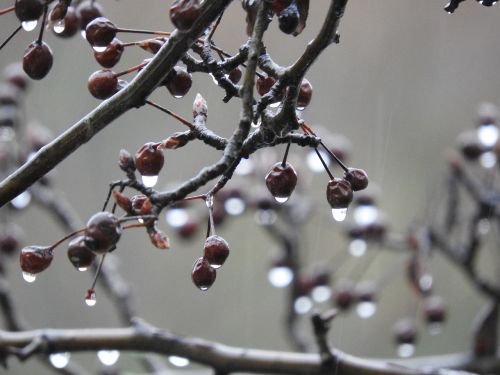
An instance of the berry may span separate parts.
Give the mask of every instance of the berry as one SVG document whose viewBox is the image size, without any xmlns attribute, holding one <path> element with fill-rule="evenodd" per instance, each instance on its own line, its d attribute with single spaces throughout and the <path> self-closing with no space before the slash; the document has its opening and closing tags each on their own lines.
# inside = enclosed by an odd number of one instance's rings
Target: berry
<svg viewBox="0 0 500 375">
<path fill-rule="evenodd" d="M 407 319 L 400 319 L 394 326 L 394 339 L 397 344 L 414 344 L 417 340 L 417 331 L 413 320 Z"/>
<path fill-rule="evenodd" d="M 135 195 L 129 200 L 131 200 L 132 210 L 135 214 L 140 215 L 147 215 L 151 214 L 152 206 L 150 199 L 147 196 L 143 195 Z"/>
<path fill-rule="evenodd" d="M 95 98 L 104 100 L 110 97 L 115 94 L 118 90 L 118 80 L 114 72 L 107 69 L 94 72 L 89 78 L 88 81 L 88 90 Z"/>
<path fill-rule="evenodd" d="M 44 42 L 38 43 L 38 41 L 34 41 L 29 45 L 24 54 L 23 59 L 23 69 L 29 77 L 35 80 L 39 80 L 45 77 L 49 72 L 52 66 L 53 62 L 53 54 L 49 46 Z"/>
<path fill-rule="evenodd" d="M 139 173 L 143 176 L 157 176 L 161 170 L 164 164 L 164 157 L 163 153 L 159 148 L 159 143 L 148 142 L 139 148 L 135 155 L 135 161 L 136 167 Z"/>
<path fill-rule="evenodd" d="M 85 30 L 87 26 L 90 22 L 96 18 L 101 17 L 103 13 L 103 10 L 101 6 L 98 2 L 90 0 L 86 0 L 77 5 L 76 11 L 80 20 L 80 29 Z"/>
<path fill-rule="evenodd" d="M 443 323 L 446 319 L 447 311 L 444 302 L 442 298 L 435 296 L 433 296 L 426 299 L 424 303 L 423 309 L 424 317 L 427 323 L 431 324 L 436 323 Z"/>
<path fill-rule="evenodd" d="M 49 21 L 51 22 L 55 22 L 63 20 L 67 12 L 68 6 L 68 5 L 62 2 L 59 2 L 52 8 L 48 16 Z"/>
<path fill-rule="evenodd" d="M 210 266 L 209 262 L 204 258 L 200 257 L 194 263 L 191 275 L 193 283 L 201 290 L 205 291 L 215 282 L 216 276 L 216 270 Z"/>
<path fill-rule="evenodd" d="M 287 34 L 292 34 L 297 28 L 299 24 L 300 15 L 296 4 L 293 1 L 289 6 L 282 11 L 278 16 L 279 27 L 281 31 Z"/>
<path fill-rule="evenodd" d="M 347 172 L 345 172 L 344 179 L 348 181 L 350 184 L 353 191 L 357 191 L 365 189 L 368 185 L 369 180 L 367 175 L 365 171 L 361 169 L 355 168 L 349 168 Z"/>
<path fill-rule="evenodd" d="M 199 16 L 199 9 L 200 7 L 199 0 L 175 0 L 171 6 L 169 12 L 171 21 L 174 26 L 181 31 L 188 31 Z"/>
<path fill-rule="evenodd" d="M 327 186 L 326 196 L 329 203 L 333 210 L 334 209 L 347 208 L 353 198 L 353 192 L 350 184 L 346 179 L 335 178 L 330 180 Z"/>
<path fill-rule="evenodd" d="M 85 243 L 89 248 L 98 253 L 105 253 L 109 251 L 114 247 L 121 237 L 122 229 L 121 225 L 117 218 L 112 214 L 108 212 L 98 212 L 91 217 L 87 223 L 85 231 Z"/>
<path fill-rule="evenodd" d="M 123 44 L 119 40 L 115 38 L 109 43 L 104 51 L 100 52 L 94 50 L 94 56 L 96 60 L 99 64 L 105 68 L 111 68 L 115 66 L 120 60 L 124 50 Z"/>
<path fill-rule="evenodd" d="M 276 163 L 271 169 L 265 177 L 266 185 L 271 194 L 276 198 L 288 198 L 292 193 L 297 183 L 297 174 L 295 170 L 291 164 L 287 163 L 286 162 L 284 166 L 283 163 Z"/>
<path fill-rule="evenodd" d="M 242 72 L 240 68 L 238 67 L 235 68 L 229 72 L 228 77 L 230 81 L 234 84 L 237 84 L 240 80 L 242 76 Z"/>
<path fill-rule="evenodd" d="M 307 79 L 303 79 L 300 86 L 297 101 L 297 107 L 302 108 L 307 107 L 309 104 L 311 100 L 313 91 L 312 86 L 308 80 Z"/>
<path fill-rule="evenodd" d="M 260 96 L 267 94 L 276 81 L 273 77 L 268 76 L 266 77 L 258 77 L 256 81 L 256 89 Z"/>
<path fill-rule="evenodd" d="M 43 12 L 44 6 L 43 2 L 40 0 L 16 0 L 15 5 L 15 12 L 17 17 L 21 22 L 28 21 L 38 20 L 41 16 Z"/>
<path fill-rule="evenodd" d="M 47 268 L 51 264 L 53 257 L 53 250 L 51 247 L 33 246 L 29 246 L 22 249 L 20 255 L 20 264 L 22 271 L 28 273 L 32 274 L 36 274 L 41 272 Z"/>
<path fill-rule="evenodd" d="M 80 20 L 78 14 L 75 9 L 75 8 L 71 6 L 67 8 L 66 14 L 63 19 L 64 27 L 61 32 L 57 32 L 53 28 L 55 35 L 64 38 L 68 38 L 73 36 L 77 33 L 80 28 Z"/>
<path fill-rule="evenodd" d="M 174 97 L 179 98 L 185 96 L 189 91 L 191 87 L 192 83 L 192 78 L 191 74 L 184 69 L 176 65 L 169 73 L 165 79 L 164 83 L 168 90 Z"/>
<path fill-rule="evenodd" d="M 117 29 L 115 25 L 111 21 L 104 17 L 98 17 L 90 21 L 86 27 L 86 38 L 89 43 L 93 46 L 101 47 L 106 46 L 115 38 Z"/>
<path fill-rule="evenodd" d="M 177 233 L 181 238 L 185 239 L 189 239 L 195 235 L 198 230 L 199 226 L 198 222 L 193 221 L 189 221 L 177 228 Z"/>
<path fill-rule="evenodd" d="M 347 310 L 352 304 L 354 300 L 354 292 L 352 284 L 347 282 L 339 283 L 340 285 L 336 288 L 334 296 L 334 300 L 337 307 L 341 310 Z"/>
<path fill-rule="evenodd" d="M 90 267 L 96 256 L 95 253 L 91 250 L 87 244 L 87 243 L 92 241 L 87 240 L 85 236 L 78 236 L 71 241 L 68 246 L 68 258 L 75 268 L 80 269 L 85 269 Z"/>
<path fill-rule="evenodd" d="M 221 267 L 223 265 L 229 254 L 229 246 L 226 240 L 221 237 L 217 235 L 212 235 L 207 238 L 204 245 L 204 257 L 209 263 L 211 267 L 216 269 Z"/>
</svg>

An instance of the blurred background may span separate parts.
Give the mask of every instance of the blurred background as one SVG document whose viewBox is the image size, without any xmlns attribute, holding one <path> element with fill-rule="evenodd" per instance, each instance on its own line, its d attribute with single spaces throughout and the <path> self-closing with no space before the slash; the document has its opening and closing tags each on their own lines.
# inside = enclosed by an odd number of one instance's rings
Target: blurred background
<svg viewBox="0 0 500 375">
<path fill-rule="evenodd" d="M 314 88 L 313 100 L 302 117 L 321 134 L 340 133 L 351 139 L 352 149 L 349 165 L 364 168 L 380 190 L 379 202 L 393 231 L 404 233 L 412 222 L 422 218 L 429 203 L 443 196 L 446 150 L 454 147 L 458 133 L 474 127 L 478 103 L 485 101 L 500 103 L 500 44 L 500 7 L 486 8 L 471 0 L 464 3 L 452 16 L 444 12 L 445 1 L 367 0 L 350 2 L 339 29 L 341 43 L 326 50 L 307 75 Z M 271 287 L 266 277 L 277 246 L 255 222 L 253 212 L 226 220 L 216 231 L 230 243 L 231 254 L 210 291 L 200 292 L 191 282 L 190 273 L 193 261 L 201 255 L 204 239 L 204 224 L 194 240 L 182 241 L 162 218 L 159 226 L 171 236 L 171 250 L 161 251 L 153 248 L 142 230 L 126 231 L 115 253 L 120 270 L 132 286 L 140 317 L 153 324 L 183 335 L 197 336 L 231 345 L 278 350 L 290 350 L 284 329 L 287 291 Z M 57 167 L 53 180 L 84 221 L 101 208 L 110 181 L 123 177 L 116 163 L 121 148 L 134 152 L 145 142 L 160 140 L 184 127 L 155 109 L 145 107 L 126 113 Z M 98 304 L 91 309 L 82 302 L 93 275 L 76 272 L 67 260 L 63 246 L 51 266 L 32 285 L 23 281 L 16 259 L 9 261 L 9 278 L 17 307 L 31 328 L 110 327 L 120 326 L 115 310 L 104 294 L 97 289 Z M 26 119 L 46 125 L 56 136 L 99 104 L 85 88 L 89 74 L 99 69 L 88 43 L 78 36 L 65 41 L 48 33 L 46 39 L 54 53 L 54 66 L 46 79 L 32 83 L 25 107 Z M 376 314 L 371 319 L 361 319 L 353 312 L 334 321 L 331 336 L 334 346 L 351 354 L 372 357 L 396 357 L 391 330 L 395 319 L 415 315 L 417 302 L 408 287 L 405 274 L 405 257 L 382 249 L 369 249 L 380 253 L 359 279 L 373 280 L 387 274 L 389 280 L 380 292 Z M 437 254 L 432 259 L 436 293 L 445 297 L 450 317 L 441 335 L 431 336 L 422 328 L 415 355 L 442 354 L 468 350 L 472 322 L 485 300 L 470 287 L 458 271 Z M 290 159 L 303 174 L 300 193 L 314 202 L 314 212 L 299 236 L 304 266 L 323 264 L 346 252 L 348 246 L 324 198 L 327 174 L 307 172 L 305 165 L 307 152 L 292 146 Z M 193 87 L 184 99 L 175 99 L 162 87 L 153 94 L 153 100 L 189 119 L 195 94 L 199 92 L 208 100 L 210 128 L 227 138 L 239 121 L 240 103 L 236 98 L 224 105 L 222 90 L 216 88 L 208 75 L 194 74 Z M 106 16 L 120 27 L 171 30 L 168 12 L 170 1 L 101 0 Z M 281 33 L 274 21 L 264 39 L 269 52 L 278 64 L 291 65 L 320 28 L 328 0 L 314 0 L 311 5 L 307 29 L 297 38 Z M 183 149 L 167 153 L 158 188 L 169 188 L 194 175 L 201 167 L 218 159 L 220 154 L 194 141 Z M 27 232 L 25 244 L 48 245 L 65 234 L 46 212 L 33 206 L 14 218 Z M 245 15 L 238 0 L 228 8 L 214 38 L 219 47 L 234 53 L 245 40 Z M 0 53 L 1 66 L 21 59 L 26 46 L 36 37 L 36 32 L 20 33 Z M 124 70 L 149 56 L 142 50 L 129 48 L 114 71 Z M 22 365 L 12 358 L 8 374 L 44 373 L 35 360 Z M 123 354 L 116 367 L 129 373 L 141 373 L 134 353 Z M 18 25 L 14 14 L 1 16 L 1 40 Z M 74 354 L 92 372 L 100 366 L 94 354 Z M 262 153 L 261 158 L 269 167 L 280 159 L 284 146 L 271 153 Z M 262 183 L 266 167 L 246 185 L 257 188 Z M 305 336 L 310 335 L 309 320 L 305 316 L 300 323 Z M 189 366 L 179 373 L 204 373 L 202 368 Z M 122 36 L 123 41 L 138 40 L 131 35 Z M 355 266 L 342 264 L 342 273 Z M 13 1 L 0 0 L 2 9 Z M 316 306 L 320 310 L 329 307 L 327 303 Z M 362 262 L 362 258 L 342 262 Z M 342 172 L 334 166 L 334 175 Z M 193 204 L 202 209 L 202 202 Z"/>
</svg>

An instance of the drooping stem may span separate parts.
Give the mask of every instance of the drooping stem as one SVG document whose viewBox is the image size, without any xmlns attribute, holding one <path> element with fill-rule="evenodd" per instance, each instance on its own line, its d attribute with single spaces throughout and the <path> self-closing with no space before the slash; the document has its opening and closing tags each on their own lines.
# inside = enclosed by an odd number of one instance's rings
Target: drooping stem
<svg viewBox="0 0 500 375">
<path fill-rule="evenodd" d="M 10 40 L 22 29 L 22 25 L 19 25 L 7 38 L 0 46 L 0 50 L 6 45 L 7 45 Z"/>
</svg>

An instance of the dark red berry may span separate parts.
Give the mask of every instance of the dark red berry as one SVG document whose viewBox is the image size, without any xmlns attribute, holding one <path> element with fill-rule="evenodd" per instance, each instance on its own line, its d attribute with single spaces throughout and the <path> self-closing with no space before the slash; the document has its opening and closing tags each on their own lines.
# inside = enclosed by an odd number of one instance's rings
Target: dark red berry
<svg viewBox="0 0 500 375">
<path fill-rule="evenodd" d="M 88 81 L 88 90 L 95 98 L 104 100 L 110 97 L 115 94 L 118 90 L 118 80 L 115 73 L 113 71 L 106 69 L 94 72 L 89 78 Z"/>
<path fill-rule="evenodd" d="M 64 28 L 60 32 L 56 25 L 53 29 L 55 34 L 60 37 L 64 38 L 68 38 L 73 36 L 77 33 L 80 28 L 80 20 L 75 8 L 70 6 L 67 10 L 63 20 Z"/>
<path fill-rule="evenodd" d="M 192 85 L 192 78 L 191 74 L 184 69 L 176 65 L 168 74 L 165 80 L 165 85 L 170 93 L 175 97 L 178 98 L 185 96 L 189 91 Z"/>
<path fill-rule="evenodd" d="M 414 344 L 417 340 L 417 332 L 415 324 L 413 320 L 407 319 L 402 319 L 397 322 L 394 326 L 394 339 L 397 344 Z"/>
<path fill-rule="evenodd" d="M 78 236 L 71 241 L 68 246 L 68 250 L 67 254 L 70 261 L 74 267 L 80 270 L 85 269 L 91 266 L 96 256 L 94 252 L 89 247 L 86 242 L 93 242 L 87 240 L 85 236 Z"/>
<path fill-rule="evenodd" d="M 157 176 L 161 170 L 164 164 L 164 156 L 162 150 L 158 148 L 159 144 L 158 143 L 148 142 L 139 148 L 135 155 L 135 161 L 136 167 L 139 173 L 143 176 Z"/>
<path fill-rule="evenodd" d="M 446 307 L 442 298 L 435 296 L 431 296 L 425 300 L 423 308 L 424 317 L 427 323 L 431 324 L 436 323 L 443 323 L 446 319 L 447 312 Z"/>
<path fill-rule="evenodd" d="M 335 304 L 340 310 L 347 310 L 352 304 L 355 298 L 353 284 L 345 282 L 339 284 L 336 289 L 334 294 L 334 298 Z"/>
<path fill-rule="evenodd" d="M 304 108 L 308 106 L 312 98 L 312 95 L 313 91 L 312 86 L 308 80 L 307 79 L 303 79 L 300 86 L 297 101 L 297 107 L 300 108 Z"/>
<path fill-rule="evenodd" d="M 98 253 L 104 253 L 109 251 L 114 247 L 121 237 L 122 229 L 121 225 L 116 217 L 112 214 L 108 212 L 98 212 L 91 217 L 87 223 L 85 231 L 85 242 L 89 248 Z"/>
<path fill-rule="evenodd" d="M 229 254 L 229 246 L 226 240 L 221 237 L 217 235 L 212 235 L 207 238 L 204 245 L 204 256 L 211 266 L 216 269 L 221 267 L 223 265 Z"/>
<path fill-rule="evenodd" d="M 276 81 L 273 77 L 268 76 L 266 77 L 258 77 L 256 81 L 256 89 L 260 96 L 267 94 Z"/>
<path fill-rule="evenodd" d="M 327 199 L 332 209 L 347 208 L 353 198 L 353 192 L 350 184 L 347 180 L 338 178 L 331 179 L 328 184 L 326 193 Z"/>
<path fill-rule="evenodd" d="M 300 15 L 297 6 L 295 2 L 292 2 L 289 6 L 279 13 L 278 18 L 279 27 L 281 31 L 287 34 L 292 34 L 297 28 L 299 24 Z"/>
<path fill-rule="evenodd" d="M 170 8 L 170 19 L 173 25 L 178 29 L 184 31 L 189 30 L 198 17 L 199 15 L 199 9 L 200 7 L 199 0 L 175 0 Z"/>
<path fill-rule="evenodd" d="M 103 10 L 101 5 L 97 1 L 87 0 L 82 2 L 77 6 L 76 11 L 80 20 L 80 26 L 82 30 L 85 30 L 88 24 L 89 23 L 96 18 L 103 16 Z"/>
<path fill-rule="evenodd" d="M 115 38 L 117 29 L 115 25 L 108 19 L 104 17 L 98 17 L 89 22 L 86 28 L 86 38 L 89 43 L 93 46 L 102 47 L 107 46 Z"/>
<path fill-rule="evenodd" d="M 240 68 L 238 67 L 235 68 L 229 72 L 228 77 L 230 81 L 234 84 L 237 84 L 240 80 L 242 76 L 242 72 Z"/>
<path fill-rule="evenodd" d="M 16 0 L 15 5 L 15 12 L 17 17 L 21 22 L 28 21 L 38 20 L 41 16 L 43 12 L 44 7 L 44 3 L 40 0 Z"/>
<path fill-rule="evenodd" d="M 51 264 L 53 257 L 53 250 L 51 247 L 35 246 L 29 246 L 24 248 L 23 248 L 20 254 L 20 264 L 22 271 L 28 273 L 32 274 L 36 274 L 41 272 L 47 268 Z"/>
<path fill-rule="evenodd" d="M 291 164 L 287 163 L 286 162 L 284 166 L 281 162 L 275 164 L 268 173 L 265 178 L 266 185 L 271 194 L 276 198 L 288 198 L 292 193 L 297 183 L 297 174 L 295 170 Z"/>
<path fill-rule="evenodd" d="M 216 270 L 210 266 L 209 262 L 204 258 L 200 257 L 194 263 L 191 275 L 193 283 L 201 290 L 205 291 L 205 290 L 209 289 L 211 285 L 215 282 L 216 276 Z"/>
<path fill-rule="evenodd" d="M 115 38 L 108 44 L 105 50 L 100 52 L 94 50 L 94 56 L 97 62 L 102 66 L 106 68 L 111 68 L 115 66 L 120 60 L 124 50 L 123 44 L 119 40 Z"/>
<path fill-rule="evenodd" d="M 53 54 L 49 46 L 44 42 L 38 43 L 38 41 L 34 41 L 27 48 L 23 57 L 23 69 L 29 77 L 35 80 L 39 80 L 45 77 L 49 72 L 52 66 L 53 62 Z"/>
<path fill-rule="evenodd" d="M 365 189 L 368 185 L 369 180 L 367 175 L 365 171 L 361 169 L 355 168 L 349 168 L 347 172 L 345 172 L 344 179 L 348 181 L 351 185 L 351 187 L 353 191 L 357 191 Z"/>
<path fill-rule="evenodd" d="M 52 8 L 48 16 L 48 18 L 51 22 L 55 22 L 63 20 L 67 12 L 68 7 L 67 3 L 59 2 Z"/>
</svg>

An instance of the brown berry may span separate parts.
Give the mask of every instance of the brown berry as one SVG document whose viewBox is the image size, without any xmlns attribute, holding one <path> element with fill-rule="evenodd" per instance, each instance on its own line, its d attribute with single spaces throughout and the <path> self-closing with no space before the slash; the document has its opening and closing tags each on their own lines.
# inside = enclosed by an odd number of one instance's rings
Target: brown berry
<svg viewBox="0 0 500 375">
<path fill-rule="evenodd" d="M 89 247 L 86 243 L 92 241 L 87 240 L 85 236 L 78 236 L 71 241 L 68 246 L 68 250 L 67 254 L 70 261 L 75 268 L 82 271 L 91 266 L 96 256 L 94 252 Z"/>
<path fill-rule="evenodd" d="M 336 209 L 347 208 L 353 198 L 353 192 L 350 184 L 347 180 L 338 178 L 334 178 L 328 182 L 326 194 L 327 199 L 332 209 Z"/>
<path fill-rule="evenodd" d="M 53 62 L 53 54 L 49 46 L 44 42 L 38 43 L 38 41 L 34 41 L 27 48 L 23 57 L 23 69 L 29 77 L 35 80 L 39 80 L 44 78 L 49 72 L 52 66 Z"/>
<path fill-rule="evenodd" d="M 204 258 L 200 257 L 194 263 L 191 275 L 193 283 L 201 290 L 204 291 L 210 288 L 211 285 L 215 282 L 216 276 L 216 270 L 210 266 L 209 262 Z"/>
<path fill-rule="evenodd" d="M 121 237 L 122 229 L 121 225 L 117 218 L 112 214 L 108 212 L 98 212 L 91 217 L 87 223 L 85 231 L 85 240 L 86 244 L 89 248 L 98 253 L 105 253 L 113 249 Z"/>
<path fill-rule="evenodd" d="M 188 31 L 199 16 L 199 9 L 200 7 L 199 0 L 175 0 L 171 6 L 169 12 L 171 21 L 174 26 L 181 31 Z"/>
<path fill-rule="evenodd" d="M 95 98 L 104 100 L 110 97 L 115 94 L 118 90 L 118 80 L 115 73 L 113 71 L 106 69 L 94 72 L 89 78 L 88 81 L 88 90 Z"/>
<path fill-rule="evenodd" d="M 115 25 L 108 19 L 104 17 L 98 17 L 89 22 L 85 29 L 87 41 L 93 46 L 102 47 L 107 46 L 115 38 L 117 29 Z"/>
<path fill-rule="evenodd" d="M 15 5 L 15 13 L 17 17 L 21 22 L 38 20 L 41 16 L 43 12 L 44 7 L 44 3 L 40 0 L 16 0 Z"/>
<path fill-rule="evenodd" d="M 268 76 L 266 77 L 258 77 L 256 81 L 256 89 L 260 96 L 267 94 L 276 81 L 273 77 Z"/>
<path fill-rule="evenodd" d="M 185 96 L 189 91 L 192 85 L 192 78 L 191 74 L 184 69 L 176 65 L 169 73 L 166 78 L 164 83 L 168 90 L 174 97 L 179 98 Z"/>
<path fill-rule="evenodd" d="M 32 274 L 36 274 L 41 272 L 51 265 L 53 257 L 53 250 L 51 247 L 33 246 L 29 246 L 22 249 L 20 255 L 20 264 L 22 271 L 28 273 Z"/>
<path fill-rule="evenodd" d="M 237 84 L 240 80 L 242 76 L 242 72 L 240 68 L 238 67 L 235 68 L 229 72 L 228 77 L 230 81 L 234 84 Z"/>
<path fill-rule="evenodd" d="M 281 31 L 287 34 L 292 34 L 297 28 L 299 24 L 300 15 L 297 6 L 295 2 L 292 2 L 289 6 L 279 13 L 278 18 L 279 27 Z"/>
<path fill-rule="evenodd" d="M 312 86 L 308 80 L 307 79 L 303 79 L 300 86 L 297 101 L 297 107 L 300 108 L 304 108 L 308 106 L 312 98 L 312 95 L 313 91 Z"/>
<path fill-rule="evenodd" d="M 80 28 L 80 20 L 78 15 L 74 7 L 71 6 L 67 8 L 66 14 L 62 22 L 64 24 L 64 28 L 62 30 L 57 28 L 55 25 L 53 29 L 55 35 L 64 38 L 68 38 L 73 36 L 77 33 Z"/>
<path fill-rule="evenodd" d="M 348 181 L 351 185 L 351 187 L 353 191 L 357 191 L 365 189 L 368 185 L 369 180 L 367 175 L 365 171 L 361 169 L 355 168 L 348 168 L 348 172 L 345 172 L 344 179 Z"/>
<path fill-rule="evenodd" d="M 211 267 L 216 269 L 221 267 L 223 265 L 229 254 L 229 246 L 226 240 L 221 237 L 217 235 L 212 235 L 207 238 L 204 245 L 204 255 L 205 259 L 209 262 Z"/>
<path fill-rule="evenodd" d="M 123 44 L 119 40 L 115 38 L 109 43 L 104 51 L 94 51 L 94 56 L 96 60 L 99 64 L 105 68 L 111 68 L 115 66 L 120 60 L 124 50 Z"/>
<path fill-rule="evenodd" d="M 297 183 L 297 174 L 295 170 L 291 164 L 287 163 L 286 162 L 284 166 L 281 162 L 275 164 L 268 173 L 265 178 L 266 184 L 267 187 L 273 197 L 278 198 L 288 198 L 292 193 Z"/>
<path fill-rule="evenodd" d="M 139 173 L 143 176 L 157 176 L 161 170 L 164 164 L 164 156 L 162 150 L 157 147 L 161 144 L 149 142 L 139 148 L 135 155 L 135 161 L 136 167 Z"/>
<path fill-rule="evenodd" d="M 97 1 L 87 0 L 79 3 L 76 9 L 78 16 L 80 20 L 80 26 L 82 30 L 85 30 L 87 26 L 90 22 L 96 18 L 103 16 L 103 10 L 101 5 Z"/>
</svg>

